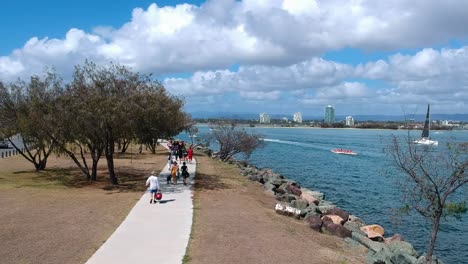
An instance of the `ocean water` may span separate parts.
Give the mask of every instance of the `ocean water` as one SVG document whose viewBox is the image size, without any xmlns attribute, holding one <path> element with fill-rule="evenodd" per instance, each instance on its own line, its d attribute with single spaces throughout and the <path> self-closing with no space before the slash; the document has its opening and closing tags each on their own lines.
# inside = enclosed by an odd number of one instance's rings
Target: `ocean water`
<svg viewBox="0 0 468 264">
<path fill-rule="evenodd" d="M 407 135 L 407 131 L 378 130 L 336 129 L 287 128 L 247 128 L 263 135 L 265 146 L 254 152 L 248 162 L 261 168 L 271 168 L 276 172 L 296 181 L 302 186 L 314 190 L 319 190 L 325 194 L 325 199 L 331 201 L 341 208 L 361 218 L 368 224 L 378 224 L 384 227 L 387 237 L 397 233 L 402 235 L 404 239 L 413 244 L 419 253 L 424 253 L 430 235 L 430 223 L 420 216 L 415 214 L 399 219 L 395 221 L 391 210 L 402 206 L 401 193 L 398 188 L 397 181 L 403 176 L 393 165 L 389 157 L 385 154 L 384 149 L 390 142 L 392 135 L 401 136 Z M 438 236 L 435 254 L 446 263 L 468 263 L 468 213 L 459 220 L 451 217 L 442 223 Z M 432 131 L 431 137 L 439 141 L 439 146 L 443 146 L 444 142 L 453 141 L 468 142 L 468 131 Z M 358 156 L 338 155 L 330 152 L 334 148 L 352 149 Z M 468 191 L 466 187 L 458 191 L 457 196 L 468 199 Z M 209 127 L 200 126 L 200 134 L 209 133 Z M 420 131 L 413 131 L 412 137 L 418 137 Z M 179 135 L 184 139 L 188 135 Z"/>
</svg>

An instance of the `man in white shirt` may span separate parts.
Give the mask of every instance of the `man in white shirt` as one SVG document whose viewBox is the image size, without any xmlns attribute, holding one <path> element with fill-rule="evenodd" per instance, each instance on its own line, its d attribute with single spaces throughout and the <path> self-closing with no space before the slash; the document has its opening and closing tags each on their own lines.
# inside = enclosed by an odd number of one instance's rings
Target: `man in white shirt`
<svg viewBox="0 0 468 264">
<path fill-rule="evenodd" d="M 157 199 L 155 197 L 156 194 L 160 188 L 159 181 L 155 171 L 152 171 L 151 175 L 148 178 L 146 182 L 146 186 L 149 186 L 149 189 L 151 197 L 150 204 L 154 203 L 157 203 Z"/>
</svg>

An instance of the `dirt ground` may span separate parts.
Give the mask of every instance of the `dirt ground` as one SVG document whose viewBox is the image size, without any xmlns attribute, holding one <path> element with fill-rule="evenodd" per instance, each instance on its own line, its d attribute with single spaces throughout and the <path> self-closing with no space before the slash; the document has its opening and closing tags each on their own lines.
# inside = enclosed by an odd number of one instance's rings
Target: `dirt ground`
<svg viewBox="0 0 468 264">
<path fill-rule="evenodd" d="M 194 224 L 185 262 L 191 264 L 226 263 L 270 263 L 309 263 L 313 264 L 318 263 L 365 263 L 365 258 L 363 254 L 354 250 L 345 244 L 342 239 L 318 233 L 310 229 L 301 221 L 284 216 L 276 214 L 274 210 L 275 201 L 273 197 L 265 193 L 262 186 L 245 178 L 239 174 L 239 170 L 233 166 L 213 160 L 204 156 L 197 156 L 197 163 L 196 189 L 194 197 Z"/>
<path fill-rule="evenodd" d="M 145 152 L 141 155 L 133 154 L 118 155 L 115 161 L 116 171 L 122 185 L 118 188 L 114 188 L 108 183 L 105 158 L 101 160 L 99 173 L 101 177 L 97 183 L 90 184 L 86 183 L 72 162 L 67 157 L 50 157 L 46 171 L 37 173 L 29 163 L 20 156 L 12 157 L 0 160 L 0 263 L 84 263 L 98 249 L 120 224 L 124 220 L 128 213 L 142 195 L 146 178 L 152 170 L 161 171 L 166 163 L 166 151 L 160 148 L 155 156 Z"/>
</svg>

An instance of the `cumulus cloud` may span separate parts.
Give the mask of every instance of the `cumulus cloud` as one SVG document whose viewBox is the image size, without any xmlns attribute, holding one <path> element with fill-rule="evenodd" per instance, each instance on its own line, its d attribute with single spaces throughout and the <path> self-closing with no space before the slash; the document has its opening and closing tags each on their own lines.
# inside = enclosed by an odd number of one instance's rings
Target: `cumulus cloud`
<svg viewBox="0 0 468 264">
<path fill-rule="evenodd" d="M 225 94 L 238 96 L 238 100 L 251 101 L 263 100 L 268 101 L 293 100 L 307 104 L 329 104 L 333 101 L 360 104 L 370 101 L 381 104 L 414 103 L 424 100 L 447 105 L 451 104 L 467 112 L 468 107 L 464 102 L 468 101 L 468 46 L 455 49 L 440 49 L 426 48 L 436 45 L 445 45 L 452 40 L 466 40 L 468 36 L 465 26 L 468 22 L 468 1 L 451 0 L 447 1 L 403 0 L 376 1 L 364 0 L 208 0 L 199 6 L 187 4 L 171 6 L 160 6 L 153 4 L 146 8 L 134 8 L 130 21 L 122 25 L 100 26 L 89 32 L 78 29 L 70 29 L 63 38 L 51 39 L 46 36 L 34 37 L 8 55 L 0 57 L 0 80 L 7 81 L 39 73 L 46 67 L 54 67 L 66 77 L 70 75 L 74 65 L 83 63 L 86 58 L 98 63 L 115 62 L 130 66 L 136 70 L 161 76 L 174 73 L 194 72 L 189 78 L 167 78 L 162 81 L 172 93 L 179 95 L 191 96 L 202 103 L 218 102 L 226 98 Z M 324 60 L 320 58 L 326 51 L 353 48 L 362 50 L 395 51 L 393 55 L 381 60 L 365 62 L 356 66 Z M 401 54 L 397 51 L 403 48 L 420 49 L 414 54 Z"/>
<path fill-rule="evenodd" d="M 49 39 L 45 36 L 35 37 L 8 56 L 1 57 L 2 64 L 12 64 L 15 69 L 0 68 L 0 78 L 9 79 L 41 71 L 44 65 L 53 66 L 66 72 L 72 68 L 68 65 L 80 63 L 86 58 L 99 62 L 113 61 L 131 66 L 140 71 L 166 74 L 183 71 L 211 70 L 229 67 L 234 64 L 285 66 L 318 56 L 329 50 L 335 50 L 347 47 L 380 50 L 384 49 L 415 48 L 443 44 L 452 39 L 466 39 L 468 33 L 465 29 L 468 19 L 465 12 L 468 8 L 468 1 L 431 1 L 417 0 L 413 1 L 397 0 L 382 1 L 320 0 L 246 0 L 242 1 L 228 0 L 209 0 L 200 6 L 185 4 L 166 6 L 150 5 L 147 9 L 135 8 L 130 21 L 118 28 L 96 27 L 91 34 L 78 29 L 72 29 L 61 39 Z"/>
</svg>

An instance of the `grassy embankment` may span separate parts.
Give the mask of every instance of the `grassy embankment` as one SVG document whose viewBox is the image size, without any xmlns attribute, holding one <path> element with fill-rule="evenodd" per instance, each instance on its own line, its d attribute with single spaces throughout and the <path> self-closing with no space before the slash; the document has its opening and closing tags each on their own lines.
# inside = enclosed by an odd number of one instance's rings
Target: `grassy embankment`
<svg viewBox="0 0 468 264">
<path fill-rule="evenodd" d="M 108 180 L 105 159 L 101 159 L 99 169 L 99 178 L 97 182 L 90 184 L 86 182 L 71 160 L 66 157 L 50 157 L 46 171 L 36 172 L 31 164 L 20 156 L 11 157 L 0 160 L 0 234 L 2 245 L 0 249 L 0 258 L 2 263 L 83 263 L 98 249 L 120 224 L 134 205 L 140 198 L 144 189 L 144 182 L 151 170 L 161 171 L 166 163 L 166 150 L 160 148 L 155 156 L 148 153 L 138 154 L 118 154 L 115 160 L 116 169 L 121 185 L 116 188 L 111 186 Z"/>
<path fill-rule="evenodd" d="M 214 160 L 204 155 L 197 154 L 197 172 L 194 199 L 194 220 L 190 242 L 183 263 L 197 264 L 202 263 L 287 263 L 365 263 L 364 254 L 354 250 L 344 243 L 342 239 L 314 232 L 301 221 L 276 214 L 274 210 L 275 198 L 266 194 L 260 184 L 251 181 L 240 175 L 240 171 L 236 166 Z"/>
</svg>

